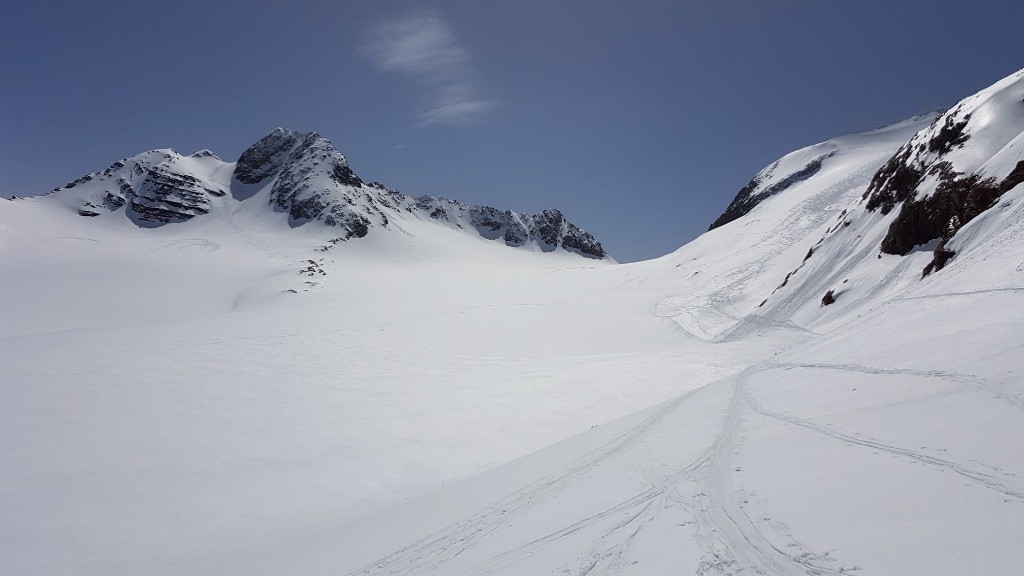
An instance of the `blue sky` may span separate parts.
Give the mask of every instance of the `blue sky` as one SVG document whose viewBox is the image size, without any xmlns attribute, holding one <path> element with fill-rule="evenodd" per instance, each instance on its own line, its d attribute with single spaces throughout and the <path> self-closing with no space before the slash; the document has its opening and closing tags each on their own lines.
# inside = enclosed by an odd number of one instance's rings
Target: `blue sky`
<svg viewBox="0 0 1024 576">
<path fill-rule="evenodd" d="M 166 146 L 187 154 L 208 147 L 227 161 L 276 126 L 317 132 L 335 142 L 359 175 L 414 195 L 433 194 L 525 212 L 555 207 L 596 236 L 620 262 L 665 255 L 703 232 L 757 170 L 795 148 L 947 106 L 1024 66 L 1024 3 L 1008 1 L 702 2 L 524 1 L 499 3 L 450 0 L 434 2 L 249 2 L 14 2 L 5 7 L 0 32 L 0 195 L 36 195 L 134 153 Z"/>
</svg>

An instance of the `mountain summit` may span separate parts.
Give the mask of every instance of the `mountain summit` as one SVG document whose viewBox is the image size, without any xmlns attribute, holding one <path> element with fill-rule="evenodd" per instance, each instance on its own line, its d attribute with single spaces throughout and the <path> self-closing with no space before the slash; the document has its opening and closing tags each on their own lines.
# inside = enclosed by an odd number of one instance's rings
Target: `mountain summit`
<svg viewBox="0 0 1024 576">
<path fill-rule="evenodd" d="M 346 157 L 329 141 L 315 132 L 304 133 L 278 127 L 245 150 L 234 164 L 223 161 L 207 149 L 187 157 L 171 149 L 154 150 L 120 160 L 101 172 L 91 173 L 51 192 L 86 218 L 119 212 L 141 227 L 148 228 L 185 222 L 218 209 L 233 211 L 246 204 L 262 204 L 287 215 L 288 224 L 294 228 L 314 221 L 339 230 L 333 242 L 365 237 L 372 230 L 401 229 L 400 221 L 408 218 L 430 220 L 514 247 L 524 247 L 546 252 L 560 249 L 592 259 L 610 259 L 600 243 L 553 208 L 531 215 L 485 206 L 467 205 L 455 200 L 433 196 L 412 197 L 377 182 L 366 183 L 351 169 Z"/>
</svg>

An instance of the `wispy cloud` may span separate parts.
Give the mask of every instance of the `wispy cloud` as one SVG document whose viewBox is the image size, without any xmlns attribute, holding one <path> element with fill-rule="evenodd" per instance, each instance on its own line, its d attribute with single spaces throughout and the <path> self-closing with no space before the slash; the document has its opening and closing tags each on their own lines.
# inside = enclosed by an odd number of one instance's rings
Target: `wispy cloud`
<svg viewBox="0 0 1024 576">
<path fill-rule="evenodd" d="M 457 41 L 448 23 L 436 13 L 416 12 L 381 24 L 374 28 L 365 50 L 367 56 L 382 70 L 396 71 L 411 75 L 425 93 L 425 111 L 420 113 L 417 125 L 422 126 L 437 124 L 462 125 L 480 120 L 494 105 L 493 101 L 482 98 L 477 87 L 468 53 Z"/>
</svg>

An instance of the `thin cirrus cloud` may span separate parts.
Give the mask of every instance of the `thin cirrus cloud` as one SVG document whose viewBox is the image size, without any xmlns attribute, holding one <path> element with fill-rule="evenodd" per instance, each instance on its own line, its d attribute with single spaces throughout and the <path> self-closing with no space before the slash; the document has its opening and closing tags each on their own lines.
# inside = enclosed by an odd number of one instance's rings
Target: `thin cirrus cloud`
<svg viewBox="0 0 1024 576">
<path fill-rule="evenodd" d="M 463 125 L 480 120 L 494 106 L 494 102 L 480 97 L 467 51 L 459 45 L 448 24 L 437 14 L 420 12 L 382 23 L 374 28 L 364 53 L 381 69 L 409 74 L 425 92 L 426 110 L 420 113 L 416 125 L 423 126 L 438 124 Z"/>
</svg>

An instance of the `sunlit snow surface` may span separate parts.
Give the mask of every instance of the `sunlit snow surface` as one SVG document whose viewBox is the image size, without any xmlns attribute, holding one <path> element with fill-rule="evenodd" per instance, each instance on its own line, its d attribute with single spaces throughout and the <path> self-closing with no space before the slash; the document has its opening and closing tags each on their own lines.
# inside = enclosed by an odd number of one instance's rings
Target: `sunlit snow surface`
<svg viewBox="0 0 1024 576">
<path fill-rule="evenodd" d="M 1024 571 L 1024 349 L 1024 185 L 956 235 L 957 255 L 945 269 L 921 280 L 930 252 L 877 257 L 887 220 L 857 205 L 872 172 L 928 121 L 919 120 L 835 141 L 820 173 L 757 206 L 751 213 L 658 260 L 627 265 L 508 248 L 432 222 L 417 220 L 321 251 L 331 232 L 319 226 L 289 228 L 280 215 L 250 200 L 216 199 L 209 216 L 142 231 L 125 219 L 82 218 L 52 198 L 0 202 L 0 571 L 11 574 L 880 574 L 1012 574 Z M 836 304 L 819 304 L 827 289 L 836 290 Z"/>
</svg>

